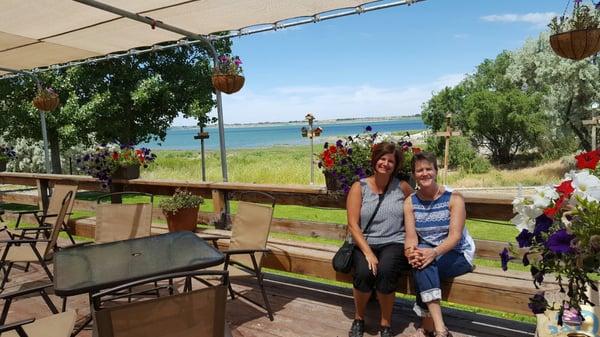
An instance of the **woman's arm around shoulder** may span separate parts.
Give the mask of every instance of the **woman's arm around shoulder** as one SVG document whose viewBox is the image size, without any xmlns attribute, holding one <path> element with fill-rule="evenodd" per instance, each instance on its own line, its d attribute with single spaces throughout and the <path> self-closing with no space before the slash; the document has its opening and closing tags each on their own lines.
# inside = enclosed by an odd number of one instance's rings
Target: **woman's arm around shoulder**
<svg viewBox="0 0 600 337">
<path fill-rule="evenodd" d="M 405 198 L 409 198 L 409 197 L 414 191 L 413 189 L 406 181 L 402 180 L 400 182 L 400 187 L 403 193 Z"/>
</svg>

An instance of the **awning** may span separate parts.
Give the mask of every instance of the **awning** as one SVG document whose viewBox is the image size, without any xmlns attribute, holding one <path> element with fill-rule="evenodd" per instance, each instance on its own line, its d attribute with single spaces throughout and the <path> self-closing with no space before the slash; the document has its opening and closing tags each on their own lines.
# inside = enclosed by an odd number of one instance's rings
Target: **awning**
<svg viewBox="0 0 600 337">
<path fill-rule="evenodd" d="M 184 39 L 185 36 L 158 28 L 154 29 L 149 25 L 126 18 L 70 0 L 2 0 L 0 4 L 0 67 L 21 70 L 26 70 L 91 58 L 157 44 Z M 214 33 L 234 31 L 242 34 L 250 28 L 266 24 L 275 27 L 293 18 L 309 18 L 317 22 L 321 14 L 346 8 L 360 13 L 371 6 L 375 7 L 392 1 L 328 0 L 126 0 L 100 0 L 105 4 L 127 10 L 197 34 L 207 36 Z M 417 2 L 413 0 L 395 1 L 396 5 Z M 0 71 L 0 76 L 7 72 Z"/>
</svg>

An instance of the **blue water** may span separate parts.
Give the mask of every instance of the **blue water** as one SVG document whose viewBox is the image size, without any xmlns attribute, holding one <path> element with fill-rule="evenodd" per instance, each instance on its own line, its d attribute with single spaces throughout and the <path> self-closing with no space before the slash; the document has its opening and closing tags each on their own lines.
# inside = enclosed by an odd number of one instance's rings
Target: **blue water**
<svg viewBox="0 0 600 337">
<path fill-rule="evenodd" d="M 225 146 L 230 149 L 267 147 L 275 145 L 299 145 L 308 144 L 308 138 L 301 137 L 300 129 L 304 125 L 277 125 L 273 126 L 233 127 L 225 127 Z M 315 127 L 319 126 L 323 128 L 321 139 L 353 135 L 363 132 L 367 124 L 373 128 L 373 132 L 390 132 L 408 130 L 426 129 L 424 123 L 419 119 L 409 119 L 407 120 L 395 120 L 387 121 L 328 124 L 315 123 Z M 187 128 L 175 127 L 168 130 L 165 142 L 151 142 L 140 145 L 155 150 L 198 150 L 200 146 L 200 141 L 193 138 L 198 132 L 199 128 Z M 212 126 L 204 129 L 210 133 L 210 138 L 205 141 L 205 148 L 209 150 L 219 149 L 218 127 Z"/>
</svg>

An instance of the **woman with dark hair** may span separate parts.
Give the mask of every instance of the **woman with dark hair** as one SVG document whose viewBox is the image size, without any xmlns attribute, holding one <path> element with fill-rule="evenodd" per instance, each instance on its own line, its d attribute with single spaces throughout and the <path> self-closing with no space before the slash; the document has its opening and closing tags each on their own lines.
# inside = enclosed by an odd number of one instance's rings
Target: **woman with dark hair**
<svg viewBox="0 0 600 337">
<path fill-rule="evenodd" d="M 391 318 L 396 286 L 400 271 L 410 269 L 403 253 L 404 246 L 403 209 L 402 204 L 405 198 L 412 193 L 412 189 L 406 182 L 398 180 L 395 176 L 401 166 L 402 156 L 399 148 L 392 143 L 384 142 L 373 146 L 371 156 L 372 175 L 353 184 L 347 198 L 347 208 L 348 228 L 356 247 L 353 256 L 353 293 L 355 305 L 355 315 L 350 332 L 350 337 L 362 337 L 364 332 L 364 313 L 373 290 L 376 291 L 381 313 L 380 324 L 380 337 L 392 337 Z"/>
<path fill-rule="evenodd" d="M 413 175 L 419 190 L 406 199 L 404 204 L 406 239 L 405 254 L 413 268 L 416 296 L 415 311 L 422 319 L 421 326 L 412 337 L 452 337 L 443 320 L 440 303 L 442 297 L 441 288 L 441 280 L 461 275 L 472 271 L 472 263 L 475 250 L 475 245 L 465 226 L 466 213 L 464 200 L 461 194 L 453 191 L 449 188 L 437 184 L 436 180 L 438 168 L 435 156 L 431 153 L 423 152 L 414 155 L 411 163 Z"/>
</svg>

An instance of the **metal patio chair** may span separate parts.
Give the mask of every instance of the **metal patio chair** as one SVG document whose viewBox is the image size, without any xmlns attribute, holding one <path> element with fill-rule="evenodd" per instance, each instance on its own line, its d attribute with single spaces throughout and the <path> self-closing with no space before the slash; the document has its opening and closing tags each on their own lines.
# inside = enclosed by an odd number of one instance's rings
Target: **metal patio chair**
<svg viewBox="0 0 600 337">
<path fill-rule="evenodd" d="M 227 271 L 203 271 L 177 273 L 159 276 L 130 283 L 97 293 L 92 296 L 93 305 L 95 312 L 95 326 L 99 337 L 138 337 L 142 336 L 165 337 L 190 337 L 194 336 L 213 337 L 223 337 L 227 329 L 225 325 L 225 311 L 227 292 Z M 113 294 L 118 294 L 123 290 L 142 284 L 164 280 L 185 278 L 185 286 L 182 293 L 130 303 L 119 304 L 114 302 L 117 297 Z M 196 278 L 207 277 L 220 277 L 220 284 L 192 291 L 191 276 Z M 110 303 L 102 300 L 106 297 L 110 298 Z"/>
<path fill-rule="evenodd" d="M 37 337 L 55 336 L 56 337 L 66 337 L 70 336 L 73 330 L 76 318 L 75 311 L 71 310 L 60 313 L 47 294 L 46 290 L 52 287 L 52 283 L 35 287 L 10 293 L 0 294 L 0 299 L 4 300 L 4 304 L 0 318 L 0 335 L 10 337 L 22 336 Z M 11 303 L 18 297 L 29 295 L 38 292 L 48 306 L 53 315 L 39 319 L 32 318 L 6 324 L 6 321 Z"/>
<path fill-rule="evenodd" d="M 6 283 L 14 263 L 20 262 L 31 263 L 40 263 L 50 280 L 53 280 L 53 276 L 49 269 L 47 263 L 52 259 L 54 251 L 58 249 L 57 244 L 57 239 L 69 206 L 70 201 L 74 192 L 69 190 L 62 200 L 60 209 L 55 217 L 51 227 L 42 227 L 28 228 L 28 230 L 37 231 L 41 231 L 50 230 L 48 238 L 39 238 L 38 234 L 35 238 L 25 238 L 5 240 L 0 240 L 0 243 L 6 243 L 0 262 L 0 268 L 6 268 L 0 285 L 0 289 L 4 289 Z M 43 250 L 43 254 L 39 253 Z"/>
<path fill-rule="evenodd" d="M 95 243 L 101 243 L 110 242 L 123 240 L 147 236 L 151 234 L 153 199 L 153 194 L 135 192 L 119 192 L 102 195 L 97 199 L 96 214 Z M 149 198 L 149 202 L 123 203 L 104 203 L 105 200 L 116 196 L 126 196 L 143 196 Z"/>
<path fill-rule="evenodd" d="M 229 282 L 228 287 L 232 300 L 237 295 L 265 309 L 270 320 L 274 320 L 272 310 L 263 284 L 264 274 L 261 270 L 261 262 L 264 255 L 270 251 L 266 246 L 270 230 L 275 203 L 275 199 L 272 195 L 262 192 L 247 192 L 242 195 L 242 197 L 248 194 L 257 194 L 270 201 L 270 204 L 262 204 L 244 201 L 239 201 L 237 213 L 233 221 L 231 236 L 228 249 L 220 251 L 225 255 L 225 262 L 222 268 L 229 271 L 229 278 L 230 282 L 238 278 L 247 277 L 255 278 L 260 289 L 264 303 L 259 303 L 241 293 L 234 291 Z M 209 237 L 208 240 L 218 239 Z"/>
<path fill-rule="evenodd" d="M 8 213 L 17 215 L 17 218 L 14 229 L 9 229 L 9 232 L 13 238 L 17 236 L 20 230 L 20 237 L 25 239 L 28 228 L 21 227 L 21 220 L 24 215 L 32 215 L 36 220 L 39 227 L 51 227 L 54 219 L 58 214 L 62 206 L 62 202 L 67 194 L 71 191 L 71 197 L 68 201 L 68 206 L 66 214 L 61 225 L 61 230 L 66 232 L 72 244 L 76 242 L 67 228 L 67 224 L 75 201 L 75 196 L 78 188 L 78 184 L 55 184 L 48 205 L 47 209 L 44 210 L 41 204 L 41 188 L 38 182 L 38 193 L 40 196 L 40 200 L 39 209 L 35 210 L 26 210 L 18 211 L 4 210 Z"/>
</svg>

